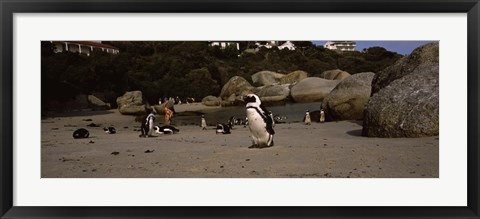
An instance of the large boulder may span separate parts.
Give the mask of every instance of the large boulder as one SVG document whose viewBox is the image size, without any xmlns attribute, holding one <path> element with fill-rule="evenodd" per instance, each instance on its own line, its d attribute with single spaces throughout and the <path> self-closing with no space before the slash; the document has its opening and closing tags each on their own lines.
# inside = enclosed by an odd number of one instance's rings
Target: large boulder
<svg viewBox="0 0 480 219">
<path fill-rule="evenodd" d="M 226 100 L 234 94 L 238 97 L 241 97 L 247 94 L 252 93 L 255 89 L 248 81 L 243 78 L 239 76 L 234 76 L 224 85 L 221 91 L 220 96 L 223 100 Z"/>
<path fill-rule="evenodd" d="M 376 93 L 380 90 L 388 85 L 395 80 L 403 77 L 408 74 L 412 73 L 415 69 L 422 65 L 439 64 L 439 43 L 430 43 L 423 46 L 417 48 L 408 56 L 402 58 L 396 62 L 392 65 L 377 73 L 374 78 L 372 84 L 372 94 Z"/>
<path fill-rule="evenodd" d="M 326 110 L 326 114 L 330 120 L 356 120 L 363 119 L 365 106 L 370 98 L 371 92 L 371 83 L 375 74 L 371 72 L 365 73 L 357 73 L 345 79 L 338 84 L 322 102 L 322 107 Z"/>
<path fill-rule="evenodd" d="M 118 106 L 118 109 L 121 114 L 130 115 L 136 115 L 145 114 L 146 112 L 146 106 L 142 96 L 142 92 L 140 91 L 128 91 L 130 92 L 126 92 L 123 96 L 118 97 L 116 101 Z"/>
<path fill-rule="evenodd" d="M 420 64 L 414 71 L 399 79 L 393 81 L 387 86 L 380 90 L 371 97 L 366 107 L 363 128 L 363 135 L 371 137 L 414 137 L 435 136 L 439 134 L 439 67 L 438 63 L 431 63 L 429 64 Z"/>
<path fill-rule="evenodd" d="M 286 75 L 280 79 L 280 84 L 293 84 L 297 83 L 302 80 L 308 77 L 308 73 L 304 71 L 298 70 L 296 71 L 294 71 Z"/>
<path fill-rule="evenodd" d="M 213 96 L 207 96 L 202 99 L 202 104 L 206 106 L 219 106 L 221 101 L 221 98 Z"/>
<path fill-rule="evenodd" d="M 224 100 L 223 99 L 220 103 L 221 106 L 230 106 L 243 105 L 244 102 L 242 98 L 243 98 L 243 95 L 238 96 L 234 93 L 229 96 L 229 97 Z"/>
<path fill-rule="evenodd" d="M 276 84 L 277 84 L 281 81 L 280 80 L 286 75 L 278 73 L 270 71 L 261 71 L 252 75 L 252 80 L 255 85 L 262 86 Z"/>
<path fill-rule="evenodd" d="M 93 109 L 102 109 L 106 110 L 110 109 L 111 105 L 109 103 L 105 103 L 105 102 L 101 100 L 97 97 L 93 95 L 88 95 L 87 98 L 89 107 Z"/>
<path fill-rule="evenodd" d="M 350 75 L 348 72 L 340 70 L 341 69 L 334 69 L 336 70 L 331 70 L 325 71 L 320 74 L 320 77 L 325 79 L 332 80 L 342 80 L 349 77 Z"/>
<path fill-rule="evenodd" d="M 273 104 L 285 103 L 289 96 L 290 92 L 289 86 L 287 85 L 269 85 L 271 86 L 266 86 L 259 88 L 260 89 L 254 93 L 258 96 L 259 96 L 260 100 L 261 100 L 262 104 L 272 105 Z"/>
<path fill-rule="evenodd" d="M 340 81 L 338 80 L 330 80 L 314 77 L 309 77 L 304 79 L 292 87 L 290 92 L 292 99 L 296 102 L 313 102 L 322 101 Z"/>
</svg>

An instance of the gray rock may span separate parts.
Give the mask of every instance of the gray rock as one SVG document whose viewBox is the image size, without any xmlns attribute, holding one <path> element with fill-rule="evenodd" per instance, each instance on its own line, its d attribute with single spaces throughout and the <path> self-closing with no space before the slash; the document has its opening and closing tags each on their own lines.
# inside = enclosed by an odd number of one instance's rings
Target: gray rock
<svg viewBox="0 0 480 219">
<path fill-rule="evenodd" d="M 286 85 L 273 85 L 261 87 L 255 93 L 260 99 L 262 103 L 262 104 L 266 104 L 269 105 L 274 104 L 285 103 L 288 98 L 290 94 L 290 90 L 288 84 Z"/>
<path fill-rule="evenodd" d="M 302 80 L 308 77 L 308 73 L 304 71 L 298 70 L 296 71 L 294 71 L 286 75 L 280 79 L 280 84 L 293 84 L 297 83 Z"/>
<path fill-rule="evenodd" d="M 255 85 L 262 86 L 276 84 L 280 83 L 281 78 L 282 78 L 286 75 L 270 71 L 261 71 L 252 75 L 252 80 Z"/>
<path fill-rule="evenodd" d="M 340 81 L 338 80 L 330 80 L 314 77 L 309 77 L 304 79 L 292 87 L 290 92 L 292 99 L 296 102 L 313 102 L 322 101 Z"/>
<path fill-rule="evenodd" d="M 88 95 L 87 98 L 89 107 L 93 109 L 102 109 L 106 110 L 110 109 L 110 104 L 104 102 L 95 96 L 93 95 Z"/>
<path fill-rule="evenodd" d="M 140 91 L 128 91 L 130 92 L 126 92 L 123 96 L 117 98 L 117 101 L 118 109 L 121 114 L 130 115 L 134 115 L 145 114 L 146 112 L 146 106 L 142 96 L 142 92 Z"/>
<path fill-rule="evenodd" d="M 349 77 L 350 75 L 348 72 L 340 70 L 341 69 L 334 69 L 336 70 L 331 70 L 325 71 L 320 74 L 320 77 L 325 79 L 332 80 L 342 80 Z"/>
<path fill-rule="evenodd" d="M 219 106 L 221 101 L 221 98 L 213 96 L 207 96 L 202 99 L 202 104 L 206 106 Z"/>
<path fill-rule="evenodd" d="M 224 85 L 221 91 L 220 96 L 223 100 L 227 100 L 233 94 L 238 97 L 239 96 L 243 96 L 249 93 L 253 93 L 255 89 L 250 83 L 243 78 L 239 76 L 234 76 Z"/>
<path fill-rule="evenodd" d="M 428 65 L 434 63 L 439 64 L 439 43 L 430 43 L 423 46 L 417 48 L 408 56 L 402 58 L 396 62 L 392 65 L 377 73 L 374 78 L 372 84 L 372 94 L 376 93 L 380 90 L 388 85 L 395 80 L 401 78 L 406 75 L 412 72 L 421 65 Z"/>
<path fill-rule="evenodd" d="M 371 95 L 371 83 L 375 74 L 371 72 L 365 73 L 357 73 L 341 81 L 329 94 L 322 103 L 322 106 L 325 110 L 329 120 L 356 120 L 363 119 L 364 113 L 364 109 Z"/>
<path fill-rule="evenodd" d="M 362 135 L 372 137 L 414 137 L 435 136 L 439 134 L 439 67 L 438 63 L 431 63 L 429 64 L 420 64 L 414 71 L 399 79 L 395 80 L 372 96 L 369 101 L 365 110 L 365 115 Z"/>
</svg>

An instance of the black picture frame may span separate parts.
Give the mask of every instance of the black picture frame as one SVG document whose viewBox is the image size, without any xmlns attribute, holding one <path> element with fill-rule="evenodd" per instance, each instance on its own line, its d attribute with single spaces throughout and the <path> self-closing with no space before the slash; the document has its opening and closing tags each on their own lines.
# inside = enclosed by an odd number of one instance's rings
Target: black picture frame
<svg viewBox="0 0 480 219">
<path fill-rule="evenodd" d="M 52 0 L 0 0 L 1 20 L 1 75 L 0 79 L 1 87 L 1 114 L 0 189 L 0 218 L 118 218 L 122 217 L 139 218 L 331 218 L 479 218 L 479 173 L 478 127 L 479 85 L 479 18 L 480 6 L 478 0 L 386 0 L 382 1 L 372 0 L 304 0 L 300 1 L 290 0 L 232 0 L 228 1 L 212 0 L 146 0 L 138 2 L 133 0 L 98 0 L 82 1 Z M 467 13 L 468 17 L 468 150 L 468 206 L 464 207 L 304 207 L 162 207 L 23 207 L 13 206 L 13 129 L 13 50 L 13 14 L 18 13 L 83 13 L 81 12 L 98 13 L 202 13 L 206 12 L 213 13 L 294 13 L 432 13 Z"/>
</svg>

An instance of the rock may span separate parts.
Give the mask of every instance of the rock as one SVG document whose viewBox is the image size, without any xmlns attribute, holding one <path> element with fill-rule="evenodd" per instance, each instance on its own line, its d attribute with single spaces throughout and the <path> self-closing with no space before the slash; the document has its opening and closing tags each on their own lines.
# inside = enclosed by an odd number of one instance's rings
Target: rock
<svg viewBox="0 0 480 219">
<path fill-rule="evenodd" d="M 258 96 L 259 96 L 260 100 L 261 100 L 262 104 L 272 105 L 273 104 L 285 103 L 290 94 L 290 90 L 288 84 L 284 85 L 274 85 L 266 86 L 259 88 L 260 89 L 254 93 Z"/>
<path fill-rule="evenodd" d="M 111 107 L 109 103 L 106 103 L 101 100 L 95 96 L 93 95 L 88 95 L 87 98 L 88 103 L 90 107 L 90 108 L 95 109 L 103 109 L 107 110 Z"/>
<path fill-rule="evenodd" d="M 439 64 L 439 43 L 430 43 L 423 46 L 417 48 L 408 56 L 402 58 L 396 62 L 392 65 L 377 73 L 374 78 L 372 84 L 372 95 L 376 93 L 380 90 L 388 85 L 395 80 L 401 78 L 406 75 L 412 72 L 421 65 L 428 65 L 434 63 Z"/>
<path fill-rule="evenodd" d="M 224 85 L 221 91 L 220 96 L 223 100 L 225 100 L 229 98 L 233 94 L 238 97 L 241 97 L 247 94 L 252 93 L 255 89 L 250 83 L 243 78 L 239 76 L 234 76 Z"/>
<path fill-rule="evenodd" d="M 349 77 L 350 75 L 348 72 L 340 70 L 341 69 L 334 69 L 336 70 L 331 70 L 325 71 L 320 74 L 320 77 L 325 79 L 332 80 L 342 80 Z"/>
<path fill-rule="evenodd" d="M 241 96 L 238 96 L 234 93 L 232 94 L 227 98 L 224 100 L 220 102 L 221 106 L 231 106 L 242 105 L 237 101 L 242 101 L 243 103 L 243 100 L 240 100 Z"/>
<path fill-rule="evenodd" d="M 371 96 L 365 110 L 365 114 L 362 135 L 372 137 L 414 137 L 435 136 L 439 134 L 439 67 L 438 63 L 432 63 L 428 64 L 420 64 L 414 71 L 399 79 L 395 80 L 388 85 Z"/>
<path fill-rule="evenodd" d="M 283 74 L 278 73 L 270 71 L 261 71 L 256 73 L 251 76 L 252 78 L 253 83 L 260 86 L 270 85 L 274 84 L 278 84 L 280 81 L 285 75 Z"/>
<path fill-rule="evenodd" d="M 213 96 L 207 96 L 202 99 L 202 104 L 206 106 L 219 106 L 221 101 L 221 99 L 217 97 Z"/>
<path fill-rule="evenodd" d="M 309 77 L 304 79 L 292 87 L 290 92 L 291 96 L 295 102 L 313 102 L 322 101 L 340 81 L 338 80 L 330 80 L 314 77 Z"/>
<path fill-rule="evenodd" d="M 322 103 L 323 109 L 325 109 L 328 120 L 356 120 L 363 119 L 365 106 L 370 98 L 371 92 L 371 83 L 375 74 L 371 72 L 366 73 L 357 73 L 341 81 L 329 94 Z"/>
<path fill-rule="evenodd" d="M 280 84 L 293 84 L 297 83 L 302 80 L 308 77 L 308 73 L 300 70 L 296 70 L 298 71 L 294 71 L 286 75 L 280 79 Z"/>
<path fill-rule="evenodd" d="M 230 95 L 226 100 L 227 101 L 234 102 L 236 99 L 236 94 L 234 93 Z"/>
<path fill-rule="evenodd" d="M 141 91 L 128 91 L 130 92 L 126 92 L 123 96 L 117 98 L 116 102 L 117 100 L 118 109 L 121 114 L 130 115 L 134 115 L 145 114 L 146 112 L 146 106 L 143 99 Z"/>
</svg>

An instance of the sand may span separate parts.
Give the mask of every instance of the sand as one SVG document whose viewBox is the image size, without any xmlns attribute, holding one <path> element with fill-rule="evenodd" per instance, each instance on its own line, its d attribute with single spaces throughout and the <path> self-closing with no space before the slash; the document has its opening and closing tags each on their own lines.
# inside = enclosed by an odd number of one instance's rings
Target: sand
<svg viewBox="0 0 480 219">
<path fill-rule="evenodd" d="M 439 174 L 439 136 L 420 138 L 369 138 L 361 136 L 361 121 L 345 121 L 322 123 L 312 123 L 311 127 L 300 123 L 278 124 L 274 127 L 276 134 L 274 138 L 275 147 L 260 149 L 249 149 L 251 142 L 248 129 L 241 126 L 235 126 L 230 135 L 216 134 L 213 126 L 204 131 L 197 125 L 177 126 L 181 132 L 171 135 L 159 135 L 149 138 L 139 138 L 139 124 L 133 121 L 135 117 L 120 115 L 117 110 L 91 111 L 64 113 L 42 119 L 41 160 L 41 178 L 210 178 L 299 178 L 304 177 L 323 178 L 327 177 L 344 178 L 437 178 Z M 73 139 L 72 132 L 80 127 L 90 130 L 90 137 L 86 139 Z M 207 108 L 197 104 L 185 105 L 176 108 L 176 112 L 201 110 Z M 105 134 L 102 127 L 111 125 L 117 129 L 117 134 Z M 86 127 L 91 123 L 101 124 L 101 127 Z"/>
</svg>

